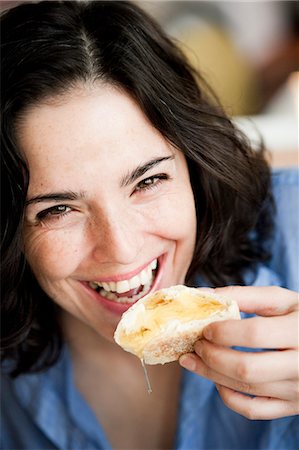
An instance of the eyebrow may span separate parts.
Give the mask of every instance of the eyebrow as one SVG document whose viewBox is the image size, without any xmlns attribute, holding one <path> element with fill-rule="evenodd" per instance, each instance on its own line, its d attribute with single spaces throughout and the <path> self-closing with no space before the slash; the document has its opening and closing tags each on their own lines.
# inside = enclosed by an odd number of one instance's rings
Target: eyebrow
<svg viewBox="0 0 299 450">
<path fill-rule="evenodd" d="M 26 201 L 26 206 L 37 203 L 53 201 L 57 202 L 62 201 L 68 201 L 84 199 L 85 197 L 85 192 L 80 192 L 76 193 L 72 191 L 65 191 L 61 192 L 46 193 L 41 195 L 37 195 L 31 198 Z M 138 166 L 134 170 L 123 177 L 120 184 L 122 188 L 123 187 L 130 185 L 152 168 L 160 164 L 161 162 L 174 159 L 174 155 L 166 157 L 155 158 L 149 161 L 144 164 Z"/>
<path fill-rule="evenodd" d="M 42 195 L 38 195 L 31 198 L 26 201 L 26 206 L 35 203 L 53 201 L 65 201 L 76 200 L 84 198 L 85 196 L 84 192 L 75 193 L 71 191 L 63 191 L 65 192 L 55 193 L 47 193 Z"/>
<path fill-rule="evenodd" d="M 169 160 L 173 160 L 175 158 L 174 155 L 170 155 L 172 156 L 165 157 L 155 158 L 149 161 L 144 164 L 138 166 L 131 172 L 124 176 L 121 180 L 121 187 L 124 187 L 129 185 L 133 183 L 139 178 L 145 174 L 146 172 L 160 164 L 161 162 Z"/>
</svg>

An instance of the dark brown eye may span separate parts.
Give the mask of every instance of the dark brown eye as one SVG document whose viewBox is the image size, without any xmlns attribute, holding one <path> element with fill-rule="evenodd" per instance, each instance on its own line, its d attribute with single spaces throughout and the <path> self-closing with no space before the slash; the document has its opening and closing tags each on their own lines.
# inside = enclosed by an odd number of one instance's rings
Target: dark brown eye
<svg viewBox="0 0 299 450">
<path fill-rule="evenodd" d="M 139 182 L 137 186 L 136 187 L 136 191 L 139 191 L 151 189 L 155 187 L 164 180 L 167 180 L 168 178 L 169 177 L 165 174 L 159 174 L 161 175 L 157 175 L 150 177 L 149 177 Z"/>
<path fill-rule="evenodd" d="M 57 217 L 61 217 L 67 214 L 71 211 L 71 208 L 69 206 L 65 205 L 57 205 L 50 208 L 48 208 L 45 210 L 44 210 L 37 214 L 37 218 L 40 220 L 42 220 L 46 218 Z"/>
</svg>

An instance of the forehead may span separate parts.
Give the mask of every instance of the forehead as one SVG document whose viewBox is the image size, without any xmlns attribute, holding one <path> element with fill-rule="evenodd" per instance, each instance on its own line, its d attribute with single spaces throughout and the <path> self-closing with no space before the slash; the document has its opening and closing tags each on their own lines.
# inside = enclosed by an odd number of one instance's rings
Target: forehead
<svg viewBox="0 0 299 450">
<path fill-rule="evenodd" d="M 47 138 L 51 137 L 51 148 L 55 146 L 57 140 L 63 137 L 63 143 L 69 139 L 76 142 L 79 146 L 81 141 L 86 140 L 87 134 L 83 132 L 87 130 L 92 138 L 92 131 L 96 131 L 98 135 L 104 139 L 109 136 L 110 141 L 113 136 L 122 133 L 133 139 L 142 132 L 154 130 L 138 106 L 128 94 L 111 86 L 104 85 L 92 88 L 73 90 L 64 95 L 48 98 L 44 101 L 28 109 L 24 114 L 18 128 L 21 145 L 26 148 L 26 143 L 30 140 L 30 147 L 46 144 Z M 61 140 L 58 145 L 61 146 Z"/>
<path fill-rule="evenodd" d="M 55 182 L 60 171 L 71 176 L 82 170 L 90 171 L 95 165 L 100 172 L 128 166 L 128 160 L 145 160 L 153 156 L 169 154 L 170 146 L 162 136 L 151 124 L 138 106 L 129 95 L 112 86 L 101 85 L 95 87 L 71 91 L 63 96 L 50 98 L 43 102 L 29 109 L 24 115 L 18 129 L 19 142 L 28 162 L 30 174 L 31 184 L 38 182 L 41 175 L 46 176 L 48 182 L 55 174 Z"/>
</svg>

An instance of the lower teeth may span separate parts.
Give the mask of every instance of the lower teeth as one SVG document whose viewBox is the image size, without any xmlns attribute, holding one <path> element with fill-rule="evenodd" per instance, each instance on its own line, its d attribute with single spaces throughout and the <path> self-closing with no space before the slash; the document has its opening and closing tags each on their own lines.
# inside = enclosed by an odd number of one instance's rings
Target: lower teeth
<svg viewBox="0 0 299 450">
<path fill-rule="evenodd" d="M 145 295 L 149 290 L 151 286 L 151 282 L 150 284 L 144 285 L 143 288 L 140 293 L 131 297 L 125 297 L 127 296 L 119 297 L 112 292 L 109 292 L 103 289 L 99 290 L 100 295 L 108 299 L 109 300 L 114 301 L 120 303 L 132 303 L 136 301 Z"/>
</svg>

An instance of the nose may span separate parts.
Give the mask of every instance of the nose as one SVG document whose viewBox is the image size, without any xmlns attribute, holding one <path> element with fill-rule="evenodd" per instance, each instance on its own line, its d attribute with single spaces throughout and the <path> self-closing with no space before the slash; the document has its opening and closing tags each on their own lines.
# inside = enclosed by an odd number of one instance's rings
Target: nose
<svg viewBox="0 0 299 450">
<path fill-rule="evenodd" d="M 101 218 L 101 222 L 98 227 L 95 223 L 93 235 L 93 256 L 98 262 L 105 263 L 111 263 L 115 264 L 128 265 L 139 259 L 138 256 L 141 252 L 144 245 L 144 236 L 142 228 L 136 221 L 119 212 L 112 217 Z"/>
</svg>

